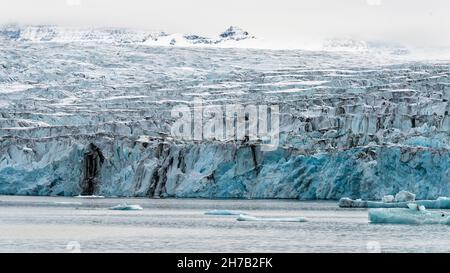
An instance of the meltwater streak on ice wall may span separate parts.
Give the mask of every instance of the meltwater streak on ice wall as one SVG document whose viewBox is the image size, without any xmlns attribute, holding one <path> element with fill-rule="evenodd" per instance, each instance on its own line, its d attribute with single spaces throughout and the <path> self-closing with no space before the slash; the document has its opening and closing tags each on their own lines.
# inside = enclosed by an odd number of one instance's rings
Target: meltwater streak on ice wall
<svg viewBox="0 0 450 273">
<path fill-rule="evenodd" d="M 337 199 L 344 196 L 367 199 L 377 199 L 404 189 L 416 193 L 418 199 L 431 199 L 450 195 L 450 102 L 450 62 L 413 62 L 397 55 L 365 52 L 279 51 L 212 48 L 150 47 L 137 43 L 30 42 L 2 32 L 0 64 L 0 194 L 76 195 L 86 192 L 108 196 L 167 196 L 188 197 Z M 173 139 L 169 136 L 173 121 L 169 110 L 180 104 L 189 105 L 195 97 L 201 97 L 206 104 L 260 104 L 280 106 L 280 146 L 274 151 L 262 151 L 256 141 L 221 142 L 215 141 L 196 142 Z"/>
</svg>

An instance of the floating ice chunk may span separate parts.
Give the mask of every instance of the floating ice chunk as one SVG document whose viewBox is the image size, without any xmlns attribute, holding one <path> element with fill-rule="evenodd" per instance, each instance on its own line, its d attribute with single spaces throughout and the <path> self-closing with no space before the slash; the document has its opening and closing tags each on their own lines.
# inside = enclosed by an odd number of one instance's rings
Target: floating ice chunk
<svg viewBox="0 0 450 273">
<path fill-rule="evenodd" d="M 257 217 L 248 215 L 244 215 L 242 214 L 236 219 L 239 221 L 261 221 L 280 222 L 307 222 L 307 219 L 302 217 L 287 217 L 273 218 Z"/>
<path fill-rule="evenodd" d="M 395 201 L 398 202 L 408 202 L 415 201 L 415 194 L 412 193 L 407 191 L 401 190 L 403 191 L 398 192 L 395 196 Z"/>
<path fill-rule="evenodd" d="M 54 204 L 59 205 L 82 205 L 82 203 L 80 202 L 70 202 L 60 201 L 62 202 L 56 201 L 58 202 L 54 202 Z"/>
<path fill-rule="evenodd" d="M 110 210 L 143 210 L 143 209 L 140 205 L 134 204 L 136 205 L 129 205 L 125 203 L 123 203 L 118 205 L 117 205 L 110 208 Z"/>
<path fill-rule="evenodd" d="M 415 204 L 408 204 L 412 207 L 408 209 L 400 208 L 385 208 L 369 209 L 369 219 L 371 223 L 378 223 L 401 224 L 445 224 L 450 225 L 450 215 L 446 213 L 442 212 L 433 212 L 426 210 L 424 206 L 414 206 Z"/>
<path fill-rule="evenodd" d="M 416 203 L 408 203 L 407 205 L 409 209 L 417 211 L 424 211 L 426 210 L 425 206 L 421 205 L 419 205 Z"/>
<path fill-rule="evenodd" d="M 414 210 L 418 210 L 418 205 L 414 203 L 408 203 L 407 205 L 409 209 Z"/>
<path fill-rule="evenodd" d="M 205 211 L 205 215 L 246 215 L 246 213 L 238 211 L 228 210 L 211 210 L 206 212 Z"/>
<path fill-rule="evenodd" d="M 73 196 L 76 198 L 93 199 L 99 199 L 104 198 L 104 196 L 92 195 L 77 195 L 79 196 Z"/>
<path fill-rule="evenodd" d="M 368 208 L 367 201 L 357 200 L 353 200 L 347 197 L 344 197 L 339 200 L 339 207 L 344 208 Z"/>
<path fill-rule="evenodd" d="M 392 195 L 387 195 L 382 198 L 382 202 L 387 203 L 391 203 L 395 201 L 395 197 Z"/>
</svg>

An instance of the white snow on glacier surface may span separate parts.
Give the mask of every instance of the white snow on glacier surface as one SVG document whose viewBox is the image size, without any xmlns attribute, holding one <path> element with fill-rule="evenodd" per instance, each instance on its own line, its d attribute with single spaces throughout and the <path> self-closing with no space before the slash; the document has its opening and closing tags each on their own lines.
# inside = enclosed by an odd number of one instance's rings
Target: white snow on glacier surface
<svg viewBox="0 0 450 273">
<path fill-rule="evenodd" d="M 14 83 L 4 83 L 0 85 L 0 94 L 5 94 L 17 92 L 25 91 L 28 89 L 33 87 L 33 86 L 28 84 Z"/>
<path fill-rule="evenodd" d="M 205 47 L 147 47 L 140 38 L 148 33 L 133 34 L 125 31 L 81 31 L 77 36 L 96 43 L 87 43 L 74 39 L 72 31 L 50 28 L 19 29 L 1 31 L 0 76 L 0 170 L 0 194 L 138 196 L 161 197 L 337 199 L 345 197 L 380 200 L 384 196 L 404 189 L 417 194 L 416 199 L 431 199 L 450 195 L 450 126 L 449 109 L 450 87 L 450 61 L 412 61 L 402 54 L 373 54 L 368 51 L 345 52 L 305 51 L 297 50 L 283 51 Z M 182 104 L 190 105 L 194 97 L 202 97 L 205 105 L 242 104 L 280 105 L 280 146 L 274 151 L 262 151 L 257 142 L 241 140 L 232 142 L 206 141 L 199 143 L 170 138 L 170 128 L 174 121 L 170 114 L 172 107 Z M 230 33 L 217 40 L 233 39 L 237 44 L 254 38 Z M 199 37 L 190 37 L 191 41 L 212 41 Z M 87 186 L 87 180 L 93 181 L 92 189 Z M 38 41 L 23 37 L 39 37 Z"/>
</svg>

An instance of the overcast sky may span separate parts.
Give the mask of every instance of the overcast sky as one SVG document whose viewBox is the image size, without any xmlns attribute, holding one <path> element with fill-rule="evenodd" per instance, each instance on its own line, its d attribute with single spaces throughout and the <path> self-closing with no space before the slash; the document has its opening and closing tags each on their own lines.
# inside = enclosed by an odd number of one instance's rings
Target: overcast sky
<svg viewBox="0 0 450 273">
<path fill-rule="evenodd" d="M 450 46 L 450 0 L 444 0 L 98 0 L 0 0 L 0 24 L 9 23 L 34 24 L 53 24 L 73 26 L 95 26 L 126 27 L 156 30 L 163 30 L 168 32 L 195 33 L 212 36 L 216 35 L 230 25 L 238 25 L 258 37 L 262 37 L 268 40 L 289 41 L 300 41 L 342 36 L 367 39 L 396 41 L 404 44 L 426 46 Z"/>
</svg>

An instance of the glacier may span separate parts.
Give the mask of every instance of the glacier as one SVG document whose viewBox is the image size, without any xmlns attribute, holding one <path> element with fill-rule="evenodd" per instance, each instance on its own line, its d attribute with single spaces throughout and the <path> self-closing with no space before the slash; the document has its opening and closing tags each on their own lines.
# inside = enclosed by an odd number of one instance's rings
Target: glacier
<svg viewBox="0 0 450 273">
<path fill-rule="evenodd" d="M 273 50 L 216 47 L 211 45 L 232 42 L 238 44 L 255 39 L 248 32 L 232 27 L 214 39 L 197 36 L 172 36 L 168 34 L 118 30 L 67 30 L 63 28 L 39 26 L 27 27 L 8 27 L 0 30 L 0 194 L 81 196 L 97 195 L 106 196 L 230 198 L 291 198 L 303 200 L 319 199 L 360 198 L 371 201 L 405 190 L 415 193 L 417 199 L 435 199 L 441 196 L 450 196 L 450 60 L 415 60 L 411 55 L 361 51 L 329 51 Z M 169 131 L 174 121 L 169 112 L 177 105 L 192 105 L 195 98 L 201 98 L 205 105 L 248 104 L 280 105 L 280 145 L 274 151 L 264 151 L 258 141 L 243 139 L 235 141 L 188 141 L 172 138 Z M 208 46 L 185 46 L 199 42 Z M 179 46 L 169 46 L 173 38 Z"/>
</svg>

